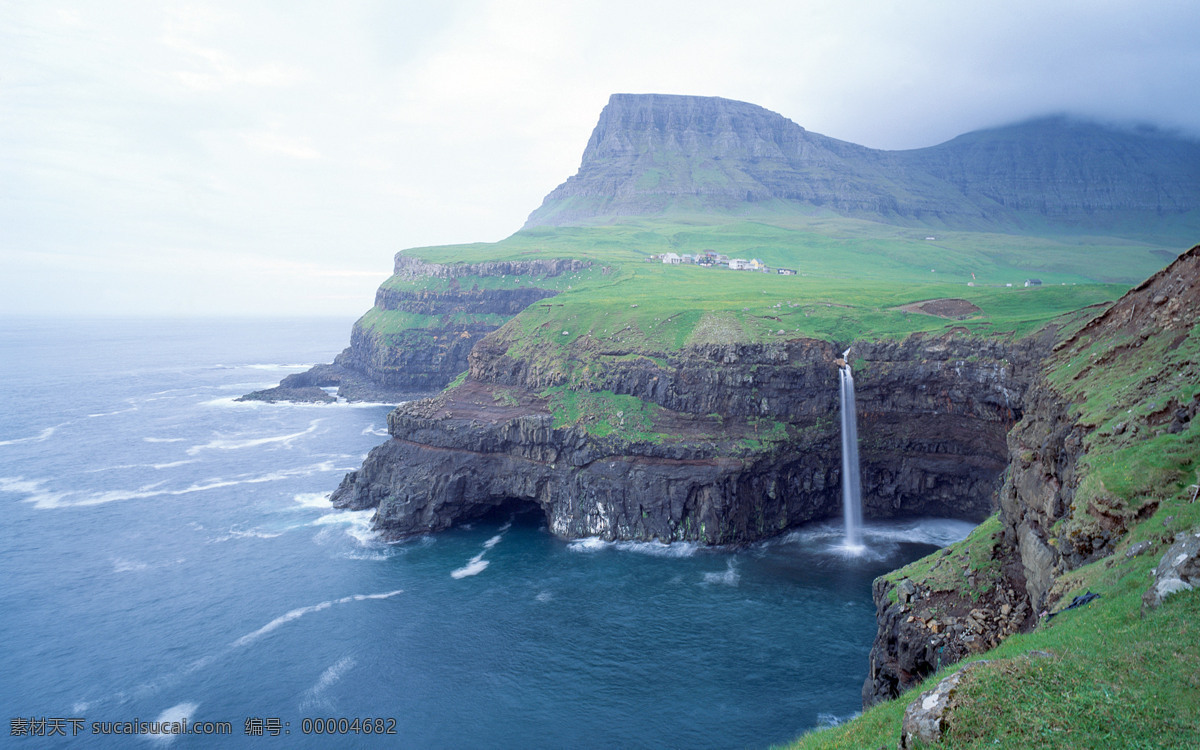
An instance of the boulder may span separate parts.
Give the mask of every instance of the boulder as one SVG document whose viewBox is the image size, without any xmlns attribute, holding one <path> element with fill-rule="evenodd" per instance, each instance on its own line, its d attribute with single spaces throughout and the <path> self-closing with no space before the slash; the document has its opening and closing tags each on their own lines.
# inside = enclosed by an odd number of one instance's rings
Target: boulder
<svg viewBox="0 0 1200 750">
<path fill-rule="evenodd" d="M 973 669 L 990 662 L 983 660 L 966 665 L 942 680 L 931 690 L 922 693 L 919 698 L 908 705 L 904 713 L 900 743 L 902 749 L 912 748 L 921 745 L 939 742 L 946 727 L 947 713 L 952 703 L 953 697 L 965 675 Z"/>
<path fill-rule="evenodd" d="M 1200 530 L 1193 530 L 1176 536 L 1175 542 L 1162 557 L 1159 564 L 1152 573 L 1153 584 L 1143 597 L 1143 610 L 1157 608 L 1167 597 L 1179 592 L 1191 590 L 1200 584 Z"/>
</svg>

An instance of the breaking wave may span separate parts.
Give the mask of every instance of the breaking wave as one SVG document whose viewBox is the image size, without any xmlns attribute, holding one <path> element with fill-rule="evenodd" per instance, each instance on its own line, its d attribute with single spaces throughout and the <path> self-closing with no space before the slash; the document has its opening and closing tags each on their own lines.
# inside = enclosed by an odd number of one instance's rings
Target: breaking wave
<svg viewBox="0 0 1200 750">
<path fill-rule="evenodd" d="M 294 442 L 300 438 L 313 434 L 322 420 L 314 419 L 310 423 L 308 428 L 300 432 L 277 436 L 241 439 L 217 438 L 205 444 L 194 446 L 186 450 L 188 455 L 195 455 L 204 450 L 235 450 L 273 444 L 278 444 L 290 448 Z"/>
<path fill-rule="evenodd" d="M 693 542 L 674 542 L 669 544 L 656 541 L 645 542 L 641 541 L 617 541 L 611 542 L 602 540 L 596 537 L 589 537 L 574 540 L 568 543 L 568 549 L 575 552 L 593 553 L 611 549 L 626 552 L 631 552 L 659 557 L 692 557 L 701 546 Z"/>
<path fill-rule="evenodd" d="M 37 442 L 43 442 L 49 439 L 55 432 L 58 428 L 58 426 L 43 429 L 38 435 L 29 437 L 4 440 L 0 441 L 0 446 L 4 446 L 28 443 Z"/>
<path fill-rule="evenodd" d="M 732 557 L 727 563 L 726 570 L 721 572 L 708 572 L 704 574 L 703 581 L 704 584 L 715 584 L 731 586 L 737 586 L 740 581 L 740 576 L 735 561 Z"/>
<path fill-rule="evenodd" d="M 451 572 L 451 577 L 457 579 L 477 575 L 488 567 L 489 561 L 483 559 L 484 552 L 481 552 L 470 560 L 468 564 Z"/>
<path fill-rule="evenodd" d="M 142 499 L 160 496 L 179 496 L 240 485 L 265 483 L 297 477 L 304 477 L 323 472 L 346 471 L 351 469 L 335 467 L 332 462 L 326 461 L 311 466 L 280 470 L 263 475 L 245 475 L 228 479 L 218 477 L 209 479 L 178 489 L 163 488 L 164 482 L 158 482 L 141 486 L 135 489 L 120 489 L 88 492 L 79 490 L 57 491 L 50 490 L 45 487 L 46 480 L 26 480 L 22 478 L 0 478 L 0 491 L 26 495 L 22 500 L 30 503 L 39 509 L 49 509 L 91 506 L 126 500 Z"/>
<path fill-rule="evenodd" d="M 342 658 L 322 672 L 316 683 L 305 692 L 300 704 L 300 710 L 319 708 L 332 708 L 331 702 L 322 696 L 325 690 L 340 680 L 345 673 L 357 665 L 357 661 L 352 657 L 348 656 Z"/>
<path fill-rule="evenodd" d="M 291 610 L 256 630 L 239 638 L 231 644 L 234 648 L 245 646 L 284 625 L 309 614 L 327 609 L 336 605 L 368 600 L 386 599 L 402 594 L 403 590 L 397 590 L 376 594 L 358 594 L 331 600 L 324 601 L 317 604 L 298 608 Z"/>
</svg>

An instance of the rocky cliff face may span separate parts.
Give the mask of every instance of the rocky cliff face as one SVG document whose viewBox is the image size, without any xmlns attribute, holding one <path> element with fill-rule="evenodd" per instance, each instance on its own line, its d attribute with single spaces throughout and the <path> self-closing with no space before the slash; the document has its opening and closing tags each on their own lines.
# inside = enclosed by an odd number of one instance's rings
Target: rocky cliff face
<svg viewBox="0 0 1200 750">
<path fill-rule="evenodd" d="M 647 405 L 652 422 L 634 435 L 590 429 L 588 423 L 557 427 L 553 404 L 543 394 L 556 383 L 507 353 L 512 343 L 505 328 L 484 339 L 471 354 L 470 377 L 463 385 L 427 400 L 403 405 L 390 416 L 391 440 L 373 451 L 361 469 L 348 475 L 332 498 L 337 506 L 378 509 L 375 525 L 393 537 L 439 530 L 503 507 L 539 507 L 553 532 L 566 538 L 693 540 L 714 544 L 743 543 L 773 535 L 791 526 L 840 513 L 840 438 L 837 432 L 837 349 L 830 343 L 802 339 L 779 344 L 704 346 L 634 357 L 623 351 L 593 351 L 595 392 L 634 397 Z M 857 345 L 852 353 L 859 365 L 863 483 L 869 517 L 932 513 L 979 520 L 990 512 L 1003 461 L 1005 433 L 1018 416 L 1036 343 L 986 342 L 959 333 L 936 337 L 913 336 L 902 342 Z M 600 342 L 580 340 L 580 347 L 597 348 Z"/>
<path fill-rule="evenodd" d="M 1200 143 L 1153 130 L 1128 131 L 1057 117 L 972 133 L 931 148 L 892 152 L 872 149 L 813 133 L 777 114 L 751 104 L 712 97 L 615 94 L 604 109 L 584 153 L 579 172 L 553 191 L 529 218 L 525 226 L 586 224 L 608 217 L 722 212 L 824 210 L 892 223 L 923 223 L 976 229 L 1056 226 L 1061 229 L 1132 231 L 1150 221 L 1161 234 L 1173 222 L 1194 236 L 1198 224 L 1188 214 L 1200 206 Z"/>
<path fill-rule="evenodd" d="M 1200 247 L 1196 247 L 1135 289 L 1058 346 L 1033 389 L 1030 414 L 1008 435 L 1010 472 L 1000 496 L 1001 517 L 1023 567 L 1028 598 L 1035 607 L 1044 607 L 1056 575 L 1110 554 L 1133 521 L 1153 513 L 1158 505 L 1152 501 L 1135 508 L 1102 486 L 1085 486 L 1081 495 L 1081 463 L 1095 444 L 1107 449 L 1171 432 L 1181 432 L 1200 411 L 1200 398 L 1183 398 L 1170 392 L 1181 382 L 1196 382 L 1198 363 L 1189 360 L 1182 371 L 1168 358 L 1195 334 L 1200 320 Z M 1132 371 L 1131 385 L 1111 395 L 1104 409 L 1080 411 L 1079 384 L 1104 382 L 1108 369 Z"/>
<path fill-rule="evenodd" d="M 306 372 L 289 376 L 276 388 L 249 394 L 244 398 L 256 400 L 332 400 L 319 388 L 337 386 L 340 396 L 353 400 L 402 401 L 442 388 L 467 369 L 469 352 L 483 337 L 532 304 L 559 293 L 547 282 L 589 266 L 591 262 L 557 258 L 538 260 L 440 264 L 397 253 L 393 275 L 377 292 L 374 307 L 353 326 L 350 345 L 329 365 L 319 365 Z M 505 279 L 507 286 L 489 283 Z"/>
<path fill-rule="evenodd" d="M 999 493 L 999 515 L 994 525 L 908 577 L 885 576 L 874 583 L 878 630 L 863 691 L 864 707 L 896 696 L 942 666 L 991 647 L 1012 633 L 1032 627 L 1063 592 L 1056 586 L 1061 574 L 1112 554 L 1128 530 L 1158 509 L 1159 482 L 1170 485 L 1180 480 L 1176 469 L 1158 469 L 1158 474 L 1137 478 L 1124 488 L 1105 486 L 1105 465 L 1124 467 L 1114 476 L 1124 480 L 1130 471 L 1154 471 L 1163 456 L 1195 457 L 1200 446 L 1163 439 L 1186 432 L 1200 412 L 1200 392 L 1190 388 L 1200 377 L 1195 353 L 1200 347 L 1200 250 L 1197 246 L 1052 347 L 1044 347 L 1045 359 L 1030 364 L 1022 418 L 1007 435 L 1007 475 Z M 1148 465 L 1142 462 L 1147 452 L 1157 457 Z"/>
</svg>

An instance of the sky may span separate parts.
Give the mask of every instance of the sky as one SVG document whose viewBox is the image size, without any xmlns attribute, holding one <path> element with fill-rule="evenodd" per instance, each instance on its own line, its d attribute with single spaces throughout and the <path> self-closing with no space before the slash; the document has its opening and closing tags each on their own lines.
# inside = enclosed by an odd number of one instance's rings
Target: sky
<svg viewBox="0 0 1200 750">
<path fill-rule="evenodd" d="M 597 117 L 612 92 L 717 95 L 758 104 L 818 133 L 876 148 L 903 149 L 935 145 L 962 133 L 1051 113 L 1068 113 L 1115 122 L 1152 124 L 1200 137 L 1200 7 L 1194 0 L 994 0 L 582 1 L 563 0 L 228 2 L 0 0 L 0 315 L 326 315 L 353 318 L 368 309 L 398 250 L 411 247 L 499 240 L 515 232 L 546 194 L 574 173 Z"/>
</svg>

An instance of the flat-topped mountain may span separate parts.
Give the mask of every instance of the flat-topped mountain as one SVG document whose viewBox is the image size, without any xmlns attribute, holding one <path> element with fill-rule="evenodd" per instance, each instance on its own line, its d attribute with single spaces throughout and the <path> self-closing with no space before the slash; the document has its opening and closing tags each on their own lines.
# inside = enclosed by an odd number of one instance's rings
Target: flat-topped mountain
<svg viewBox="0 0 1200 750">
<path fill-rule="evenodd" d="M 933 147 L 903 151 L 873 149 L 810 132 L 785 117 L 752 104 L 713 97 L 614 94 L 602 112 L 584 152 L 579 172 L 549 194 L 529 218 L 525 227 L 589 225 L 626 217 L 722 213 L 747 214 L 825 211 L 892 223 L 969 229 L 1101 232 L 1138 235 L 1151 223 L 1156 237 L 1168 230 L 1192 237 L 1200 227 L 1200 142 L 1151 129 L 1121 129 L 1059 116 L 969 133 Z"/>
</svg>

